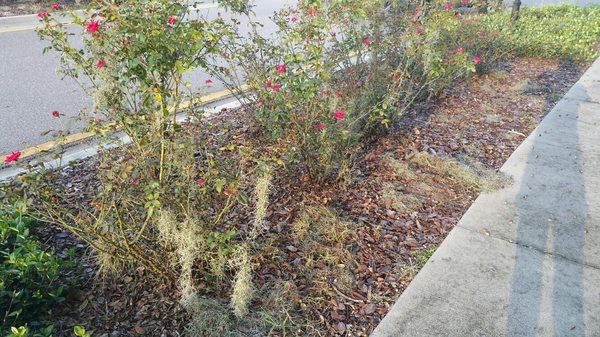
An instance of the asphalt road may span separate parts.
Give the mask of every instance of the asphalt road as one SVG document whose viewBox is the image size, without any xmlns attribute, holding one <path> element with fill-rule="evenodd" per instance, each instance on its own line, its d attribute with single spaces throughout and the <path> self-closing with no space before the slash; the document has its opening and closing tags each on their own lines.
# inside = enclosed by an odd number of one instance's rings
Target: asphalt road
<svg viewBox="0 0 600 337">
<path fill-rule="evenodd" d="M 39 40 L 33 28 L 37 24 L 37 20 L 33 15 L 9 19 L 0 19 L 0 155 L 39 144 L 52 139 L 51 134 L 41 135 L 46 131 L 51 130 L 68 129 L 74 132 L 82 130 L 83 125 L 77 123 L 73 117 L 78 115 L 81 109 L 90 108 L 90 101 L 84 94 L 77 83 L 69 78 L 61 79 L 56 73 L 58 62 L 56 55 L 50 54 L 43 55 L 42 51 L 46 43 Z M 263 34 L 269 34 L 275 31 L 275 27 L 268 18 L 277 10 L 288 4 L 294 4 L 296 0 L 259 0 L 254 10 L 257 20 L 265 24 Z M 201 87 L 209 76 L 200 71 L 195 71 L 186 76 L 194 84 Z M 217 7 L 200 9 L 200 14 L 216 17 L 223 10 Z M 214 84 L 205 93 L 223 90 L 224 86 L 213 78 Z M 57 110 L 66 116 L 56 119 L 51 116 L 52 110 Z"/>
</svg>

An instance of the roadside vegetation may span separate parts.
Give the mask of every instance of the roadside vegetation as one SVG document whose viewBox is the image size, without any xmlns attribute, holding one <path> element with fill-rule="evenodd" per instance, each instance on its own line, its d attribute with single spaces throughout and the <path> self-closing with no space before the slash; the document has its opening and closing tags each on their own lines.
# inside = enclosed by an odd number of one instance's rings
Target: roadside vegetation
<svg viewBox="0 0 600 337">
<path fill-rule="evenodd" d="M 79 80 L 92 99 L 94 108 L 83 115 L 102 142 L 115 142 L 113 130 L 123 130 L 132 142 L 103 152 L 82 170 L 76 164 L 69 172 L 85 172 L 84 180 L 60 171 L 47 171 L 13 153 L 5 159 L 6 164 L 26 166 L 30 171 L 1 188 L 0 315 L 4 315 L 0 332 L 9 336 L 83 336 L 102 331 L 107 337 L 114 325 L 146 310 L 153 319 L 171 315 L 152 328 L 133 323 L 124 335 L 257 336 L 367 335 L 479 193 L 501 188 L 511 180 L 496 173 L 499 166 L 575 78 L 583 65 L 597 57 L 600 34 L 600 6 L 580 8 L 565 5 L 523 10 L 518 21 L 512 22 L 508 13 L 477 2 L 385 3 L 375 0 L 299 0 L 298 5 L 274 14 L 278 34 L 270 39 L 260 35 L 260 23 L 253 21 L 252 8 L 243 0 L 220 1 L 221 6 L 251 21 L 249 33 L 234 22 L 192 16 L 186 4 L 164 0 L 135 0 L 119 2 L 92 0 L 83 17 L 72 15 L 71 20 L 83 30 L 83 48 L 74 47 L 66 25 L 54 19 L 62 13 L 54 6 L 38 14 L 44 25 L 37 32 L 61 58 L 60 74 Z M 60 276 L 65 263 L 42 249 L 30 230 L 33 224 L 64 229 L 95 259 L 86 285 Z M 62 303 L 66 287 L 85 288 L 87 294 L 108 293 L 105 283 L 120 283 L 120 289 L 142 289 L 176 308 L 151 312 L 151 303 L 138 308 L 130 301 L 98 294 L 94 301 Z M 206 116 L 199 95 L 216 80 L 222 81 L 247 105 L 221 116 Z M 516 80 L 535 75 L 537 90 L 503 94 Z M 70 312 L 72 319 L 56 328 L 51 325 L 64 307 L 103 314 L 83 316 Z M 201 67 L 212 75 L 201 83 L 190 83 L 183 75 Z M 451 104 L 446 114 L 430 115 L 426 112 L 435 105 L 443 112 Z M 488 98 L 467 101 L 466 95 Z M 472 82 L 481 81 L 486 86 L 470 87 Z"/>
</svg>

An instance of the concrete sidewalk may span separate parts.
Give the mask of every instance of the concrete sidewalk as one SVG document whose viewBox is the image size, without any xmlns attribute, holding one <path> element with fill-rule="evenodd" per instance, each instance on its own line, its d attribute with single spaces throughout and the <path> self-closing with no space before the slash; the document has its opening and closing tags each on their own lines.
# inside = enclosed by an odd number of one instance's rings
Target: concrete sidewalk
<svg viewBox="0 0 600 337">
<path fill-rule="evenodd" d="M 480 196 L 406 290 L 374 332 L 371 337 L 398 336 L 422 337 L 441 336 L 600 336 L 600 60 L 599 58 L 525 141 L 517 149 L 500 170 L 514 178 L 514 184 L 504 189 Z"/>
</svg>

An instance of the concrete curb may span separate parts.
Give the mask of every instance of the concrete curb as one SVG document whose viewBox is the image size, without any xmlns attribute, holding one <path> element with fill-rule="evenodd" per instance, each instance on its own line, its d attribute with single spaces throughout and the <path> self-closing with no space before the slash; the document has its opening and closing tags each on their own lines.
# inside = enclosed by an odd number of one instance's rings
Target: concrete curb
<svg viewBox="0 0 600 337">
<path fill-rule="evenodd" d="M 514 184 L 497 191 L 480 195 L 374 331 L 371 337 L 494 336 L 600 336 L 600 200 L 600 107 L 600 57 L 508 159 L 500 171 L 514 177 Z"/>
</svg>

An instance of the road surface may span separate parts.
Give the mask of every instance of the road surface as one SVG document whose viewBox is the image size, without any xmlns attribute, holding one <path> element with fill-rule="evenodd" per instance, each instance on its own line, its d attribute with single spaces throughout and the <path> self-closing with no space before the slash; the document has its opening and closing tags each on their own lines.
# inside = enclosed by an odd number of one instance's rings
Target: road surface
<svg viewBox="0 0 600 337">
<path fill-rule="evenodd" d="M 43 55 L 42 51 L 47 42 L 41 42 L 33 29 L 38 23 L 34 15 L 8 18 L 0 18 L 0 155 L 40 144 L 53 138 L 50 134 L 42 135 L 45 131 L 52 130 L 68 129 L 79 132 L 85 125 L 77 124 L 73 117 L 78 115 L 83 108 L 89 108 L 91 102 L 83 93 L 77 83 L 69 78 L 61 79 L 56 73 L 58 62 L 56 55 L 49 54 Z M 276 29 L 269 19 L 275 11 L 289 4 L 294 4 L 296 0 L 260 0 L 254 9 L 256 19 L 265 24 L 263 34 L 270 34 Z M 188 75 L 189 80 L 196 86 L 203 86 L 204 81 L 210 77 L 199 70 Z M 208 4 L 199 12 L 215 18 L 223 9 Z M 214 83 L 206 93 L 223 90 L 224 86 L 213 78 Z M 67 115 L 58 119 L 51 116 L 53 109 Z"/>
</svg>

